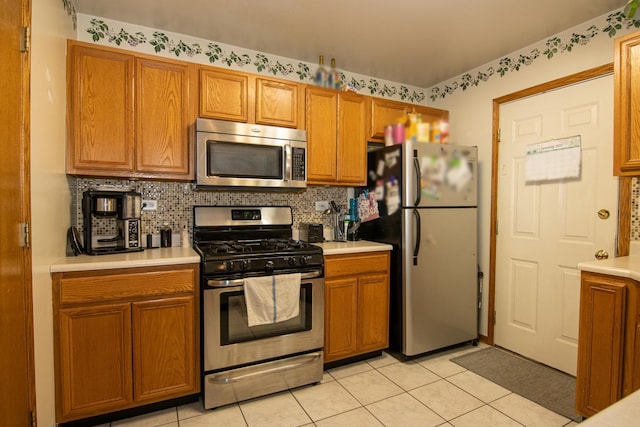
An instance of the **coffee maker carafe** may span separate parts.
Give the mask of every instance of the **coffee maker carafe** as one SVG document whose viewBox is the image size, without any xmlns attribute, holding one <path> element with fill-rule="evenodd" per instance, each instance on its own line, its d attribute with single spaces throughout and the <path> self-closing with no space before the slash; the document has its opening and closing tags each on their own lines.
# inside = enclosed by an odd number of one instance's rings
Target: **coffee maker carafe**
<svg viewBox="0 0 640 427">
<path fill-rule="evenodd" d="M 83 213 L 84 241 L 86 253 L 92 255 L 139 251 L 143 250 L 140 239 L 141 194 L 133 191 L 105 191 L 92 189 L 84 192 L 82 208 Z"/>
</svg>

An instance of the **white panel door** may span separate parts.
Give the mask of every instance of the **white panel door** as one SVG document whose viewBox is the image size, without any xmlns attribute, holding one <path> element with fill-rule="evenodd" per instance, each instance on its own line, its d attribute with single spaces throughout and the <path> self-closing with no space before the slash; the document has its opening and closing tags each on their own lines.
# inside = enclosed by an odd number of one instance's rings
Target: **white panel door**
<svg viewBox="0 0 640 427">
<path fill-rule="evenodd" d="M 495 344 L 573 375 L 576 374 L 580 275 L 576 267 L 578 262 L 592 260 L 597 250 L 605 249 L 612 258 L 615 254 L 618 179 L 612 175 L 612 152 L 613 76 L 610 75 L 502 105 L 500 111 L 501 142 L 499 147 L 498 196 L 498 229 L 496 254 L 495 301 L 496 317 Z M 579 178 L 525 183 L 525 153 L 528 145 L 576 135 L 581 137 L 581 174 Z M 609 212 L 609 219 L 601 219 L 597 213 L 601 208 Z"/>
</svg>

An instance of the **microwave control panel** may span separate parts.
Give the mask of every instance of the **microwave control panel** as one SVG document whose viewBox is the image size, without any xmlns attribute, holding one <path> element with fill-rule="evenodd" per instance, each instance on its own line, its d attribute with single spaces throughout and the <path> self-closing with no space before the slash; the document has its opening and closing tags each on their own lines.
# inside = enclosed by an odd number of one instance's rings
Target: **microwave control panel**
<svg viewBox="0 0 640 427">
<path fill-rule="evenodd" d="M 305 181 L 305 148 L 295 147 L 292 150 L 292 181 Z"/>
</svg>

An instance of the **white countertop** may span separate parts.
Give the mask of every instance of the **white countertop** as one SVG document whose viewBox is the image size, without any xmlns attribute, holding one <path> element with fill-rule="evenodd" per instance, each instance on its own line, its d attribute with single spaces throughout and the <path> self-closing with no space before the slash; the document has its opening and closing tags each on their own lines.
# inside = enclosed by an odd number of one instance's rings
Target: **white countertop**
<svg viewBox="0 0 640 427">
<path fill-rule="evenodd" d="M 75 257 L 65 257 L 50 265 L 50 273 L 63 272 L 144 267 L 178 264 L 200 263 L 200 257 L 192 248 L 173 247 L 167 248 L 144 249 L 144 251 L 93 256 L 89 255 L 82 255 Z M 323 253 L 327 255 L 383 251 L 388 251 L 392 249 L 391 245 L 363 240 L 355 241 L 338 242 L 334 241 L 314 244 L 323 248 Z"/>
<path fill-rule="evenodd" d="M 145 251 L 92 256 L 93 255 L 81 255 L 74 257 L 69 257 L 63 258 L 50 266 L 50 273 L 61 272 L 81 271 L 125 268 L 144 267 L 166 265 L 200 263 L 200 256 L 190 247 L 185 248 L 180 247 L 145 249 Z"/>
<path fill-rule="evenodd" d="M 323 250 L 324 255 L 329 255 L 346 254 L 367 252 L 386 251 L 392 250 L 392 245 L 387 244 L 362 240 L 356 241 L 326 241 L 322 243 L 314 243 L 314 245 L 320 246 Z"/>
<path fill-rule="evenodd" d="M 640 391 L 636 391 L 594 415 L 581 422 L 578 426 L 595 427 L 635 427 L 639 425 L 640 413 Z"/>
<path fill-rule="evenodd" d="M 578 270 L 629 278 L 640 281 L 640 255 L 631 255 L 629 256 L 611 258 L 604 260 L 597 260 L 578 263 Z"/>
</svg>

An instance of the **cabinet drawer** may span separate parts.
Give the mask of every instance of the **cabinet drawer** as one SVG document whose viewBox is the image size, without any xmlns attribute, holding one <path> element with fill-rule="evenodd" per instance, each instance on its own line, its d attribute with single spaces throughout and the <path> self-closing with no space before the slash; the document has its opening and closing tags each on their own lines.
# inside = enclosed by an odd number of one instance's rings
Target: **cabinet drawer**
<svg viewBox="0 0 640 427">
<path fill-rule="evenodd" d="M 195 291 L 195 271 L 191 269 L 175 269 L 171 270 L 110 273 L 108 272 L 96 275 L 82 275 L 74 274 L 60 278 L 59 292 L 60 304 L 66 304 L 119 299 L 126 298 L 145 297 Z"/>
<path fill-rule="evenodd" d="M 378 253 L 366 253 L 354 255 L 329 255 L 325 257 L 325 277 L 329 278 L 347 275 L 355 275 L 374 272 L 387 272 L 389 268 L 389 256 L 388 252 L 382 252 Z"/>
</svg>

